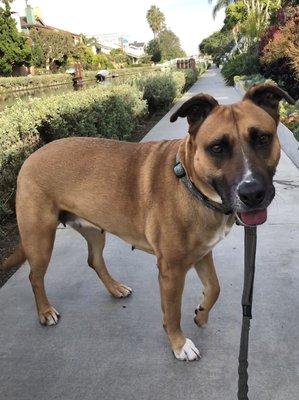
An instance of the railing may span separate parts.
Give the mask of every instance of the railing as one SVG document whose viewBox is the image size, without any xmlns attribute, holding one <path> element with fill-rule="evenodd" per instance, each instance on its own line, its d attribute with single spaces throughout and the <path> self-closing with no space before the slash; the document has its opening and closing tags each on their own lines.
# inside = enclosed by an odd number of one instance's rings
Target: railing
<svg viewBox="0 0 299 400">
<path fill-rule="evenodd" d="M 177 60 L 176 64 L 178 69 L 195 69 L 196 67 L 196 63 L 194 58 L 190 58 L 188 59 L 181 59 Z"/>
</svg>

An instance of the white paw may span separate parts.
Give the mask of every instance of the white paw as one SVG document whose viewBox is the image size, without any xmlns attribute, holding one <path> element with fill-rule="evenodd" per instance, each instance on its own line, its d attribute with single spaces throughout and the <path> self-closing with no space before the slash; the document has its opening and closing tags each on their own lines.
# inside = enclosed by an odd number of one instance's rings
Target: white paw
<svg viewBox="0 0 299 400">
<path fill-rule="evenodd" d="M 194 344 L 190 339 L 186 338 L 186 341 L 180 352 L 174 352 L 175 357 L 180 360 L 191 361 L 196 360 L 201 358 L 200 352 L 199 351 Z"/>
<path fill-rule="evenodd" d="M 112 295 L 117 298 L 122 298 L 127 297 L 133 293 L 131 292 L 133 292 L 131 288 L 125 285 L 116 283 L 118 284 L 113 285 L 109 290 Z"/>
<path fill-rule="evenodd" d="M 51 306 L 50 308 L 42 313 L 39 314 L 40 323 L 43 325 L 52 326 L 50 325 L 55 325 L 57 324 L 60 317 L 60 315 L 57 310 L 53 307 Z"/>
</svg>

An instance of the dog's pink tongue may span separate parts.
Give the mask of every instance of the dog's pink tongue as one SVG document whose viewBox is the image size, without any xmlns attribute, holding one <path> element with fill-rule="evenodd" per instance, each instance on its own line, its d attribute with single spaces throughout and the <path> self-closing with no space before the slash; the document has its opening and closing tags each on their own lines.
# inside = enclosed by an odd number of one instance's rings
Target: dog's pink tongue
<svg viewBox="0 0 299 400">
<path fill-rule="evenodd" d="M 240 217 L 243 223 L 247 225 L 254 225 L 252 226 L 263 224 L 267 219 L 267 209 L 263 209 L 265 210 L 249 212 L 244 212 L 240 213 Z"/>
</svg>

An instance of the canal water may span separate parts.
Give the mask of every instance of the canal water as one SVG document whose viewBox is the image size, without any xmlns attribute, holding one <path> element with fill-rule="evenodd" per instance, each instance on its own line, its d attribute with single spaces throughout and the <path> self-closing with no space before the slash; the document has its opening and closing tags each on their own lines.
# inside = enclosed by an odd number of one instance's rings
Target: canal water
<svg viewBox="0 0 299 400">
<path fill-rule="evenodd" d="M 40 98 L 47 97 L 55 95 L 63 94 L 74 91 L 73 84 L 65 84 L 41 88 L 29 89 L 20 90 L 15 92 L 11 92 L 4 94 L 0 94 L 0 112 L 4 110 L 4 108 L 11 107 L 18 99 L 25 100 L 31 98 Z M 83 85 L 82 90 L 93 87 L 100 86 L 106 86 L 112 84 L 121 84 L 127 81 L 128 78 L 132 77 L 143 76 L 145 72 L 137 71 L 131 71 L 133 72 L 111 76 L 113 75 L 107 77 L 105 82 L 97 83 L 95 79 L 85 79 Z M 146 72 L 158 71 L 160 69 L 155 69 Z"/>
</svg>

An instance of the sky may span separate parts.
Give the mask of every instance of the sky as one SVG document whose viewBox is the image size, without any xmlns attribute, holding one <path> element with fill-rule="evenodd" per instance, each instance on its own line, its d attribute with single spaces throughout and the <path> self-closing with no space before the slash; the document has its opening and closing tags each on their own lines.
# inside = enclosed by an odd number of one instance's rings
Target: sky
<svg viewBox="0 0 299 400">
<path fill-rule="evenodd" d="M 148 41 L 154 38 L 146 20 L 146 13 L 152 4 L 158 6 L 165 16 L 167 28 L 171 29 L 179 38 L 182 46 L 188 55 L 197 54 L 198 46 L 202 39 L 208 36 L 213 32 L 221 28 L 224 17 L 224 11 L 221 11 L 214 21 L 212 14 L 212 7 L 207 0 L 108 0 L 86 0 L 82 1 L 70 0 L 29 0 L 29 5 L 40 7 L 44 22 L 49 25 L 76 33 L 83 33 L 89 35 L 109 33 L 118 33 L 132 41 Z M 12 10 L 24 16 L 25 0 L 15 0 L 12 5 Z"/>
</svg>

